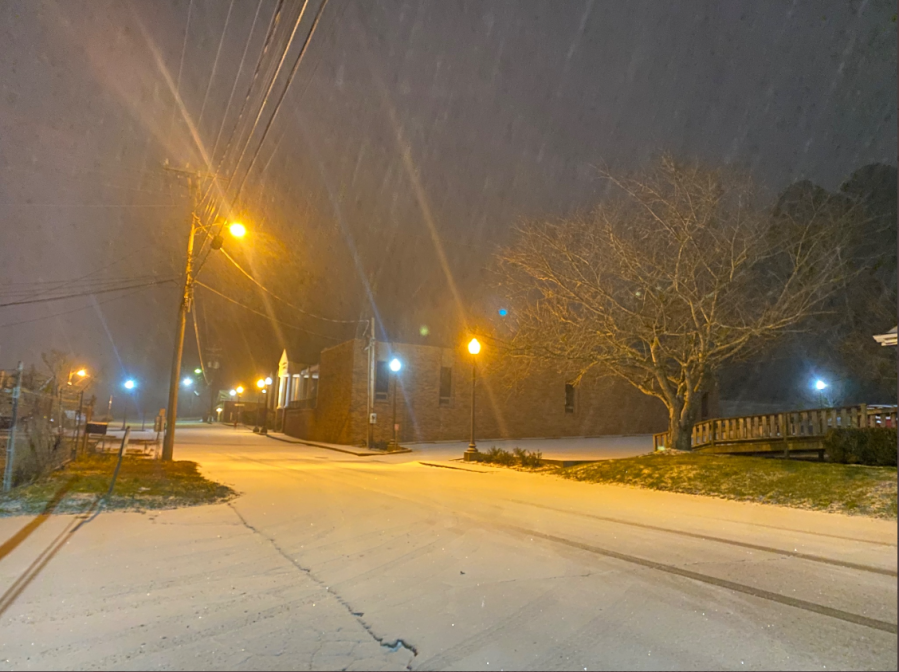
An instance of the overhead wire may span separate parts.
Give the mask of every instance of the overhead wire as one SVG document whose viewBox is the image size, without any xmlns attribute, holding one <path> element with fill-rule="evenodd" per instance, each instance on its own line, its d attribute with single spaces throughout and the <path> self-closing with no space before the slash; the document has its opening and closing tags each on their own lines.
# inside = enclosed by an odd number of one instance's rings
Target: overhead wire
<svg viewBox="0 0 899 672">
<path fill-rule="evenodd" d="M 59 296 L 47 297 L 0 303 L 0 308 L 21 305 L 50 302 L 83 296 L 141 288 L 173 282 L 176 278 L 167 278 L 167 279 L 134 285 L 96 290 L 86 291 Z"/>
<path fill-rule="evenodd" d="M 54 318 L 83 310 L 86 310 L 94 307 L 94 303 L 40 317 L 8 323 L 0 324 L 0 328 L 15 326 Z M 140 292 L 143 288 L 138 288 L 120 296 L 110 297 L 96 303 L 100 305 L 124 299 Z"/>
<path fill-rule="evenodd" d="M 296 73 L 309 45 L 322 16 L 324 10 L 328 3 L 328 0 L 323 0 L 314 19 L 313 23 L 289 75 L 286 83 L 258 142 L 254 154 L 235 195 L 235 199 L 239 198 L 240 194 L 248 176 L 252 170 L 262 146 L 284 100 Z"/>
<path fill-rule="evenodd" d="M 269 316 L 262 312 L 248 306 L 197 280 L 195 284 L 253 313 L 270 320 L 302 332 L 336 342 L 340 340 L 336 338 L 312 331 L 299 326 Z"/>
<path fill-rule="evenodd" d="M 276 299 L 293 309 L 309 317 L 333 323 L 342 324 L 357 324 L 360 320 L 340 320 L 324 317 L 307 311 L 294 305 L 276 294 L 264 286 L 242 267 L 223 249 L 221 251 L 226 258 L 231 263 L 245 276 L 261 289 Z"/>
<path fill-rule="evenodd" d="M 222 48 L 226 34 L 234 4 L 234 0 L 231 0 L 217 50 L 212 69 L 205 93 L 197 123 L 197 128 L 201 128 L 202 120 L 209 94 L 216 72 Z"/>
<path fill-rule="evenodd" d="M 229 187 L 235 176 L 244 157 L 267 104 L 272 91 L 288 54 L 294 38 L 302 21 L 306 8 L 308 4 L 308 0 L 303 0 L 300 12 L 297 18 L 288 40 L 283 50 L 277 66 L 261 102 L 260 106 L 243 148 L 234 165 L 234 169 L 229 182 Z M 271 120 L 263 133 L 263 141 Z M 290 81 L 289 77 L 287 84 L 289 88 Z"/>
</svg>

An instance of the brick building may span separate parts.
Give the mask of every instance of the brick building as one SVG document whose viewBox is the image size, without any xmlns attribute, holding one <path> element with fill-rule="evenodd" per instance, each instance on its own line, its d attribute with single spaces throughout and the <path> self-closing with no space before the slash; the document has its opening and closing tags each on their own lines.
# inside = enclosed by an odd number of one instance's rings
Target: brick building
<svg viewBox="0 0 899 672">
<path fill-rule="evenodd" d="M 396 401 L 399 442 L 469 440 L 472 358 L 466 351 L 422 345 L 376 342 L 374 362 L 370 360 L 365 341 L 355 339 L 322 351 L 318 365 L 308 366 L 291 362 L 285 351 L 281 359 L 277 392 L 277 423 L 286 434 L 299 438 L 350 445 L 366 445 L 369 427 L 368 398 L 373 391 L 375 421 L 372 426 L 372 439 L 375 445 L 391 441 L 394 394 Z M 664 431 L 667 426 L 667 413 L 660 401 L 642 394 L 624 382 L 609 378 L 586 379 L 574 388 L 561 373 L 539 373 L 513 385 L 505 384 L 498 374 L 502 362 L 491 359 L 489 347 L 477 356 L 478 366 L 476 414 L 476 435 L 479 442 L 491 439 L 610 435 Z M 395 357 L 403 363 L 399 374 L 389 371 L 388 361 Z"/>
</svg>

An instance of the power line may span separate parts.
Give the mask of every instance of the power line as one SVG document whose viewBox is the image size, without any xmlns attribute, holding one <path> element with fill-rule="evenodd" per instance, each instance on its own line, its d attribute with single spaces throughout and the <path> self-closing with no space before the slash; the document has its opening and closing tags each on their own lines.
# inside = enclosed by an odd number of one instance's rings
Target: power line
<svg viewBox="0 0 899 672">
<path fill-rule="evenodd" d="M 247 140 L 234 166 L 234 171 L 231 178 L 232 181 L 237 172 L 252 138 L 275 84 L 301 22 L 308 4 L 308 0 L 303 0 L 302 6 L 289 38 L 284 48 L 280 59 L 261 103 L 255 119 L 248 135 Z M 264 131 L 262 140 L 266 136 Z M 287 84 L 289 88 L 290 79 Z"/>
<path fill-rule="evenodd" d="M 19 305 L 48 302 L 73 298 L 95 294 L 105 293 L 135 289 L 172 282 L 174 278 L 167 279 L 141 284 L 121 287 L 87 291 L 65 295 L 52 297 L 31 299 L 4 303 L 0 303 L 0 307 L 7 307 Z"/>
<path fill-rule="evenodd" d="M 219 44 L 217 50 L 213 66 L 207 86 L 197 123 L 197 128 L 201 128 L 202 119 L 210 90 L 217 68 L 221 51 L 224 41 L 231 14 L 233 9 L 234 0 L 231 0 Z"/>
<path fill-rule="evenodd" d="M 272 317 L 260 311 L 254 309 L 240 302 L 195 279 L 195 284 L 208 290 L 232 303 L 233 303 L 251 312 L 270 320 L 305 333 L 323 338 L 333 341 L 339 341 L 339 339 L 315 332 Z"/>
<path fill-rule="evenodd" d="M 252 38 L 261 8 L 263 0 L 259 0 L 253 22 L 251 26 L 235 79 L 229 97 L 216 138 L 211 155 L 214 159 L 218 145 L 232 102 L 244 63 Z"/>
<path fill-rule="evenodd" d="M 276 104 L 263 132 L 246 173 L 237 190 L 235 198 L 239 197 L 242 188 L 254 165 L 266 137 L 274 121 L 306 51 L 321 18 L 323 12 L 328 3 L 328 0 L 323 0 L 319 8 L 312 25 L 290 73 L 286 84 Z"/>
<path fill-rule="evenodd" d="M 340 320 L 324 317 L 304 310 L 292 304 L 286 300 L 280 297 L 264 286 L 244 269 L 222 248 L 221 253 L 245 276 L 264 291 L 293 309 L 307 316 L 332 323 L 345 324 L 356 324 L 360 322 L 359 320 Z"/>
<path fill-rule="evenodd" d="M 0 324 L 0 328 L 15 326 L 59 317 L 68 314 L 92 308 L 95 304 L 91 304 L 49 315 L 10 323 Z M 107 303 L 124 299 L 141 291 L 141 289 L 136 289 L 120 296 L 112 297 L 97 302 L 97 306 Z"/>
</svg>

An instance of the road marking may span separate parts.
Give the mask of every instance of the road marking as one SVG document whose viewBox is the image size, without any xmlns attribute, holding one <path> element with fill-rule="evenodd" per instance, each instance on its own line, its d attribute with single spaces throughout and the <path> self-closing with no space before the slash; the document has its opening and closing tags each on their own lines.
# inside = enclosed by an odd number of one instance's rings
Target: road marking
<svg viewBox="0 0 899 672">
<path fill-rule="evenodd" d="M 615 559 L 727 589 L 744 594 L 812 612 L 893 634 L 899 632 L 897 624 L 867 617 L 746 585 L 714 577 L 673 566 L 563 538 L 511 525 L 502 526 L 520 533 Z"/>
<path fill-rule="evenodd" d="M 552 507 L 519 500 L 507 500 L 512 502 L 543 509 L 625 525 L 658 531 L 746 548 L 791 557 L 863 571 L 896 577 L 897 571 L 809 554 L 753 544 L 745 542 L 647 524 Z"/>
</svg>

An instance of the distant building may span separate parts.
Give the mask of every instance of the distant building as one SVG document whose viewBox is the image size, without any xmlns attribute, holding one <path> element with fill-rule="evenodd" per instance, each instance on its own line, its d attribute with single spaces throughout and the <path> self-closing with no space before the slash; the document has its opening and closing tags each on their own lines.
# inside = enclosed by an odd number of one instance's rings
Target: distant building
<svg viewBox="0 0 899 672">
<path fill-rule="evenodd" d="M 338 444 L 367 445 L 369 429 L 369 395 L 373 396 L 372 444 L 385 444 L 392 439 L 393 401 L 395 396 L 399 442 L 469 440 L 472 360 L 466 352 L 432 346 L 381 342 L 374 343 L 374 357 L 370 359 L 366 342 L 355 339 L 322 351 L 317 366 L 292 362 L 285 350 L 280 361 L 277 388 L 277 426 L 290 436 Z M 514 385 L 504 384 L 497 375 L 484 372 L 500 370 L 495 360 L 488 365 L 489 351 L 478 356 L 476 435 L 479 442 L 502 438 L 588 436 L 659 432 L 667 428 L 667 413 L 661 401 L 644 395 L 626 383 L 610 378 L 587 378 L 575 387 L 563 374 L 538 373 Z M 702 417 L 714 417 L 718 407 L 706 397 L 702 405 Z M 391 372 L 387 363 L 396 356 L 403 364 L 398 375 Z"/>
</svg>

